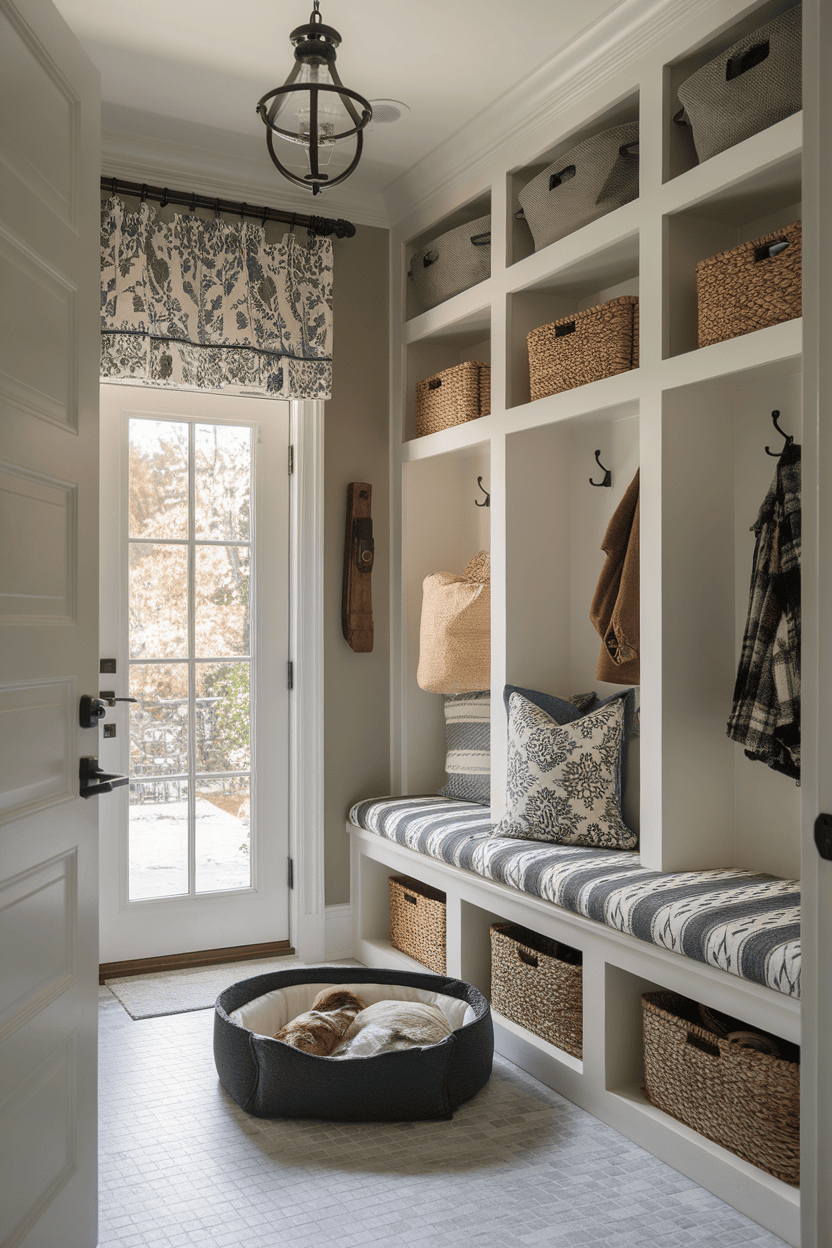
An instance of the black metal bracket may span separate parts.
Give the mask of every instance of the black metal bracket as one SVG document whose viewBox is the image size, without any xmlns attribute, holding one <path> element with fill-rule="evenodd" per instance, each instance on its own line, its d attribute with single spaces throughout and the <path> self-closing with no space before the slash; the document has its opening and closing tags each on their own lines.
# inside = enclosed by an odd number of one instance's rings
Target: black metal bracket
<svg viewBox="0 0 832 1248">
<path fill-rule="evenodd" d="M 129 776 L 103 772 L 98 765 L 98 759 L 94 757 L 81 757 L 79 768 L 79 777 L 80 783 L 79 796 L 86 799 L 110 792 L 115 788 L 129 783 Z"/>
<path fill-rule="evenodd" d="M 589 478 L 589 483 L 596 487 L 611 487 L 611 470 L 604 468 L 600 461 L 600 449 L 595 451 L 595 458 L 599 468 L 605 473 L 604 477 L 601 482 L 596 482 Z"/>
<path fill-rule="evenodd" d="M 814 838 L 820 857 L 827 860 L 832 861 L 832 815 L 823 812 L 818 815 L 814 825 Z"/>
</svg>

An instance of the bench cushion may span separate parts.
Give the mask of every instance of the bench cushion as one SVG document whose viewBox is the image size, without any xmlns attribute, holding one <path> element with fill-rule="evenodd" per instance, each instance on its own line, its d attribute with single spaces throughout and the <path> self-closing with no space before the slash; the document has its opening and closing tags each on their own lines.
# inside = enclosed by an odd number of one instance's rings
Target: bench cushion
<svg viewBox="0 0 832 1248">
<path fill-rule="evenodd" d="M 415 851 L 533 895 L 629 935 L 794 997 L 800 996 L 800 882 L 738 869 L 661 873 L 642 868 L 636 851 L 605 850 L 522 841 L 491 835 L 490 811 L 482 806 L 431 796 L 377 798 L 357 803 L 350 810 L 351 823 Z"/>
</svg>

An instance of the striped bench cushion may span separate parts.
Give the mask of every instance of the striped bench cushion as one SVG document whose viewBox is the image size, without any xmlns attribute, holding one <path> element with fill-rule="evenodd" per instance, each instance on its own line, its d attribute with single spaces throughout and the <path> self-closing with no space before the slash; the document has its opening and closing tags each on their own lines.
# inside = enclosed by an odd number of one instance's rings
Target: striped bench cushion
<svg viewBox="0 0 832 1248">
<path fill-rule="evenodd" d="M 490 810 L 481 806 L 434 796 L 374 798 L 353 805 L 349 818 L 353 824 L 413 850 L 531 894 L 624 933 L 794 997 L 800 996 L 800 882 L 737 869 L 660 873 L 641 867 L 638 853 L 546 844 L 491 836 Z"/>
</svg>

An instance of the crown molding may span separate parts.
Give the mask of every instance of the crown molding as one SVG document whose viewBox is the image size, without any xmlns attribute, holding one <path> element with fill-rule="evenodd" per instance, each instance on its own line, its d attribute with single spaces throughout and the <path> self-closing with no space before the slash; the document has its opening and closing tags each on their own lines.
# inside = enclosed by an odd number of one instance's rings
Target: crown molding
<svg viewBox="0 0 832 1248">
<path fill-rule="evenodd" d="M 115 176 L 128 180 L 163 186 L 306 214 L 345 218 L 359 225 L 389 228 L 387 214 L 380 196 L 338 188 L 338 192 L 313 198 L 275 173 L 270 175 L 271 166 L 244 156 L 233 158 L 198 147 L 152 139 L 112 130 L 102 132 L 102 176 Z"/>
<path fill-rule="evenodd" d="M 382 192 L 391 228 L 412 216 L 431 216 L 445 210 L 455 191 L 464 197 L 488 189 L 495 164 L 511 165 L 538 130 L 556 134 L 561 115 L 615 77 L 626 88 L 633 78 L 634 66 L 655 45 L 693 17 L 692 0 L 624 0 L 615 9 L 576 38 L 389 185 Z M 696 0 L 695 17 L 716 9 L 730 21 L 725 0 Z"/>
</svg>

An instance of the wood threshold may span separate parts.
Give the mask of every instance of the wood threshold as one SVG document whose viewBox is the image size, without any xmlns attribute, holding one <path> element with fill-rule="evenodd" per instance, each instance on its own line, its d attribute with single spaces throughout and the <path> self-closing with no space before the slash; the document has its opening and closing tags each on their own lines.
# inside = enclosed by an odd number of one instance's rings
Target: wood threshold
<svg viewBox="0 0 832 1248">
<path fill-rule="evenodd" d="M 99 964 L 99 984 L 103 984 L 109 979 L 167 971 L 211 966 L 226 963 L 294 955 L 295 951 L 287 939 L 282 941 L 198 951 Z"/>
</svg>

